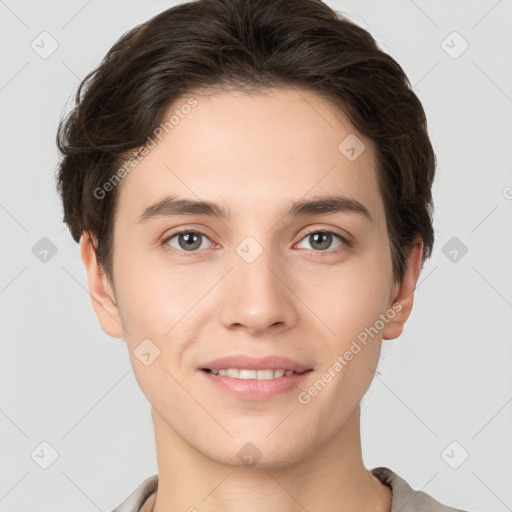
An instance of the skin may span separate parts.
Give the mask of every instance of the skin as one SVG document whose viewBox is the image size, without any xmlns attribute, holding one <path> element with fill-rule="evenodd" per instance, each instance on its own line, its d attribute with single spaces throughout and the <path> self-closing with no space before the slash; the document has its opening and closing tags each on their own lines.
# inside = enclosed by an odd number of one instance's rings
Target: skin
<svg viewBox="0 0 512 512">
<path fill-rule="evenodd" d="M 311 91 L 275 88 L 262 95 L 235 91 L 193 95 L 199 104 L 123 179 L 114 227 L 114 289 L 97 262 L 93 245 L 96 239 L 84 232 L 79 244 L 92 302 L 102 328 L 109 336 L 126 339 L 135 377 L 151 405 L 157 452 L 159 486 L 154 511 L 245 511 L 277 510 L 288 511 L 390 511 L 392 492 L 364 467 L 361 451 L 359 403 L 371 383 L 379 358 L 382 339 L 398 338 L 412 309 L 414 290 L 420 271 L 422 243 L 419 238 L 410 252 L 404 280 L 394 281 L 383 201 L 377 187 L 375 145 L 356 130 L 341 110 Z M 261 402 L 239 400 L 215 388 L 199 371 L 202 362 L 241 352 L 257 356 L 276 354 L 308 362 L 313 369 L 301 388 Z M 146 207 L 171 193 L 188 198 L 214 201 L 231 210 L 233 217 L 228 221 L 199 215 L 161 218 L 142 224 L 136 222 Z M 391 321 L 305 406 L 296 399 L 299 391 L 308 389 L 349 347 L 358 334 L 374 324 L 394 303 L 402 306 Z M 282 217 L 290 201 L 336 192 L 360 201 L 369 211 L 373 220 L 351 213 L 333 213 L 299 218 Z M 186 258 L 179 257 L 179 236 L 163 244 L 180 227 L 205 233 L 201 247 Z M 321 251 L 306 231 L 315 228 L 350 234 L 351 246 L 334 237 L 329 247 Z M 350 134 L 356 134 L 367 147 L 355 161 L 349 161 L 337 147 Z M 135 348 L 147 337 L 160 349 L 160 356 L 147 367 L 134 355 Z M 255 238 L 264 251 L 249 265 L 235 250 L 248 235 Z M 255 466 L 245 467 L 236 453 L 249 441 L 262 453 Z"/>
</svg>

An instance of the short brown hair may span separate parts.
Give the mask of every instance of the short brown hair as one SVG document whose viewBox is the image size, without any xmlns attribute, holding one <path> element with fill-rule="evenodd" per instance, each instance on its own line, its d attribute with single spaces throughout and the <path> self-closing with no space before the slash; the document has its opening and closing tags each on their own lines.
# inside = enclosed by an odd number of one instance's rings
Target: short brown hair
<svg viewBox="0 0 512 512">
<path fill-rule="evenodd" d="M 198 90 L 233 87 L 260 90 L 288 86 L 308 89 L 336 102 L 359 131 L 376 143 L 379 187 L 384 202 L 394 277 L 402 281 L 408 253 L 417 235 L 423 239 L 422 265 L 431 254 L 434 238 L 432 222 L 433 203 L 431 189 L 435 173 L 436 159 L 428 134 L 425 113 L 402 68 L 393 58 L 381 50 L 368 32 L 318 0 L 194 0 L 168 9 L 125 33 L 110 49 L 98 67 L 83 79 L 76 94 L 74 109 L 59 123 L 57 145 L 62 156 L 58 168 L 57 187 L 63 202 L 64 218 L 76 242 L 85 230 L 97 238 L 97 259 L 113 283 L 113 227 L 119 186 L 100 199 L 95 193 L 126 161 L 126 155 L 142 146 L 160 123 L 165 112 L 177 99 Z"/>
</svg>

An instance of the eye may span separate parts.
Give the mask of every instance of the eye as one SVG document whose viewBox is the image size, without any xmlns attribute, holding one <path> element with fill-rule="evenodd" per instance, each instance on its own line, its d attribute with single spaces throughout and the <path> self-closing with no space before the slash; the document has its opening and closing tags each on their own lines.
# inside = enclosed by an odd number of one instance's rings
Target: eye
<svg viewBox="0 0 512 512">
<path fill-rule="evenodd" d="M 205 249 L 203 242 L 210 239 L 206 235 L 198 231 L 185 230 L 174 233 L 163 241 L 163 244 L 167 244 L 181 252 L 196 252 L 199 248 Z"/>
<path fill-rule="evenodd" d="M 208 245 L 207 241 L 211 242 L 209 238 L 202 232 L 193 230 L 183 230 L 172 234 L 163 241 L 161 245 L 167 245 L 178 251 L 179 256 L 189 256 L 185 253 L 196 253 L 201 249 L 207 249 Z M 317 230 L 315 231 L 309 231 L 296 246 L 299 246 L 303 239 L 309 242 L 313 251 L 321 253 L 321 252 L 334 253 L 340 252 L 341 249 L 328 251 L 327 249 L 332 248 L 333 236 L 341 241 L 334 247 L 347 246 L 351 244 L 341 235 L 336 232 L 327 230 Z"/>
<path fill-rule="evenodd" d="M 337 238 L 342 241 L 335 247 L 339 247 L 344 245 L 348 246 L 349 245 L 347 241 L 344 237 L 337 233 L 333 231 L 323 230 L 315 230 L 317 231 L 312 231 L 306 234 L 302 240 L 307 240 L 312 246 L 312 250 L 319 252 L 323 252 L 330 248 L 333 241 L 333 236 Z M 328 251 L 334 253 L 339 252 L 339 250 Z"/>
</svg>

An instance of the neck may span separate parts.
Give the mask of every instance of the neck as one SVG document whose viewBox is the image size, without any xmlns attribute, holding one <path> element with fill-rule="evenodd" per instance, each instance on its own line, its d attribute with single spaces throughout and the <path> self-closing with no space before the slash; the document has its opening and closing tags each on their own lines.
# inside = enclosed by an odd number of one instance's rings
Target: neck
<svg viewBox="0 0 512 512">
<path fill-rule="evenodd" d="M 318 512 L 327 510 L 352 512 L 390 512 L 392 496 L 390 488 L 384 485 L 365 468 L 362 460 L 360 436 L 360 410 L 358 406 L 338 433 L 325 444 L 315 449 L 293 464 L 274 466 L 263 468 L 225 465 L 201 453 L 181 439 L 169 426 L 156 410 L 152 408 L 152 413 L 157 451 L 159 483 L 153 512 L 189 511 L 218 512 L 277 510 L 288 512 L 303 510 Z"/>
</svg>

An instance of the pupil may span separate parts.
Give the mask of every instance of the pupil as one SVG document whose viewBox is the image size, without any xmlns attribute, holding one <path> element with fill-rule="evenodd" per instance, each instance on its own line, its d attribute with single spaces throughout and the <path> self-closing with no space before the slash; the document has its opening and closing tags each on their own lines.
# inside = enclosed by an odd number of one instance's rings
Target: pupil
<svg viewBox="0 0 512 512">
<path fill-rule="evenodd" d="M 318 243 L 318 238 L 324 237 L 324 243 L 320 242 L 321 247 L 318 248 L 325 249 L 329 247 L 332 235 L 328 233 L 317 233 L 312 235 L 310 235 L 314 238 L 314 243 Z"/>
<path fill-rule="evenodd" d="M 199 237 L 197 233 L 186 233 L 181 235 L 180 240 L 180 246 L 181 246 L 186 249 L 194 249 L 199 247 L 201 243 L 198 243 Z M 185 240 L 185 245 L 181 244 L 181 240 Z"/>
</svg>

